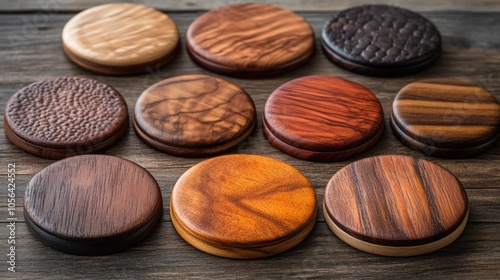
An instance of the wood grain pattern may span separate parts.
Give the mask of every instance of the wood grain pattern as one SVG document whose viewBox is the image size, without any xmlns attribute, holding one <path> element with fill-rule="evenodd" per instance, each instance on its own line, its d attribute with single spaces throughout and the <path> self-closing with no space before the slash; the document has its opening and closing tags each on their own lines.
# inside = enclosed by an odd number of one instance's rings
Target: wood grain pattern
<svg viewBox="0 0 500 280">
<path fill-rule="evenodd" d="M 500 137 L 500 104 L 493 95 L 485 89 L 469 83 L 450 80 L 426 80 L 412 83 L 401 89 L 394 101 L 391 115 L 393 131 L 400 140 L 410 147 L 429 155 L 445 157 L 468 157 L 476 155 L 494 146 Z"/>
<path fill-rule="evenodd" d="M 252 155 L 231 155 L 213 158 L 199 163 L 187 171 L 179 178 L 172 191 L 170 210 L 173 223 L 179 235 L 192 245 L 205 252 L 225 257 L 236 258 L 255 258 L 273 255 L 287 250 L 301 242 L 309 233 L 315 224 L 317 210 L 315 193 L 307 178 L 292 166 L 271 158 Z"/>
<path fill-rule="evenodd" d="M 187 48 L 193 59 L 202 66 L 212 71 L 228 75 L 238 76 L 246 78 L 253 77 L 263 77 L 278 74 L 289 71 L 305 63 L 313 53 L 315 43 L 313 30 L 308 23 L 300 16 L 290 11 L 275 6 L 263 4 L 248 4 L 228 5 L 212 10 L 202 15 L 191 24 L 187 32 Z"/>
<path fill-rule="evenodd" d="M 219 78 L 205 75 L 183 75 L 161 81 L 148 88 L 139 98 L 135 106 L 133 123 L 136 132 L 145 142 L 162 151 L 176 155 L 185 156 L 203 156 L 222 152 L 234 148 L 248 137 L 255 127 L 256 119 L 256 109 L 251 97 L 240 87 L 232 83 Z"/>
<path fill-rule="evenodd" d="M 19 271 L 14 274 L 0 273 L 8 278 L 37 279 L 50 275 L 58 279 L 90 278 L 176 278 L 189 279 L 212 278 L 222 279 L 255 278 L 364 278 L 375 277 L 391 279 L 404 275 L 408 278 L 451 278 L 494 279 L 499 274 L 500 250 L 500 144 L 476 157 L 450 160 L 426 156 L 405 146 L 389 131 L 384 132 L 377 145 L 361 155 L 344 161 L 328 163 L 318 163 L 292 158 L 270 145 L 262 133 L 262 125 L 250 137 L 230 153 L 265 155 L 287 162 L 302 172 L 315 188 L 318 204 L 323 202 L 325 186 L 334 173 L 352 161 L 366 157 L 387 154 L 413 155 L 432 160 L 451 171 L 459 178 L 467 192 L 470 205 L 470 216 L 463 234 L 449 246 L 427 255 L 409 258 L 388 258 L 366 253 L 349 246 L 333 234 L 325 222 L 320 204 L 316 225 L 308 237 L 294 248 L 272 257 L 253 260 L 235 260 L 215 257 L 204 253 L 189 245 L 175 232 L 168 210 L 169 197 L 176 180 L 190 167 L 203 159 L 176 157 L 162 154 L 146 145 L 130 129 L 125 137 L 105 153 L 130 159 L 147 169 L 157 179 L 165 199 L 165 210 L 162 221 L 149 237 L 127 250 L 112 255 L 87 257 L 68 254 L 50 249 L 30 234 L 21 214 L 25 187 L 33 176 L 54 161 L 33 156 L 16 147 L 0 132 L 0 165 L 4 167 L 0 175 L 4 187 L 0 188 L 0 237 L 7 241 L 7 183 L 6 166 L 14 161 L 18 168 L 16 175 L 16 241 L 16 267 Z M 397 77 L 389 80 L 358 75 L 334 66 L 321 52 L 319 45 L 308 63 L 294 71 L 283 75 L 260 80 L 240 79 L 228 79 L 242 87 L 250 94 L 256 105 L 259 124 L 265 102 L 270 93 L 285 82 L 303 76 L 317 74 L 335 75 L 361 83 L 374 92 L 379 99 L 385 112 L 385 126 L 389 125 L 391 106 L 397 91 L 414 80 L 439 77 L 463 80 L 471 79 L 484 85 L 496 98 L 500 99 L 500 77 L 498 72 L 500 37 L 493 31 L 500 29 L 498 7 L 500 2 L 477 0 L 447 0 L 441 1 L 418 0 L 414 1 L 399 1 L 398 5 L 418 11 L 435 23 L 443 35 L 443 56 L 433 67 L 414 76 Z M 69 62 L 61 51 L 61 34 L 64 24 L 83 7 L 93 6 L 97 1 L 78 2 L 69 0 L 47 1 L 0 1 L 0 10 L 5 11 L 18 7 L 17 13 L 0 13 L 0 35 L 7 40 L 0 40 L 0 108 L 4 109 L 8 98 L 22 87 L 35 81 L 63 75 L 86 75 L 111 85 L 121 92 L 131 111 L 141 93 L 149 86 L 165 78 L 194 73 L 210 73 L 196 65 L 184 50 L 167 66 L 142 76 L 116 77 L 94 75 Z M 168 14 L 178 25 L 183 42 L 188 27 L 205 9 L 221 5 L 221 1 L 197 1 L 147 0 L 148 5 L 166 11 L 177 11 Z M 274 3 L 298 11 L 318 11 L 300 13 L 319 35 L 323 25 L 333 12 L 364 1 L 335 1 L 308 1 L 283 1 Z M 0 252 L 8 253 L 8 242 L 0 242 Z M 46 5 L 57 5 L 57 10 L 42 11 Z M 395 1 L 372 1 L 389 4 Z M 32 23 L 33 19 L 44 20 Z"/>
<path fill-rule="evenodd" d="M 308 76 L 293 80 L 281 86 L 270 95 L 264 108 L 263 123 L 265 135 L 274 146 L 286 153 L 298 158 L 317 161 L 330 161 L 341 160 L 361 153 L 367 150 L 377 142 L 383 131 L 383 112 L 380 103 L 375 95 L 362 85 L 340 78 L 332 76 Z"/>
<path fill-rule="evenodd" d="M 79 77 L 61 77 L 52 79 L 36 82 L 22 88 L 9 99 L 4 112 L 4 128 L 7 136 L 13 143 L 22 149 L 37 156 L 54 159 L 58 159 L 78 154 L 91 153 L 104 150 L 115 144 L 126 132 L 128 128 L 128 112 L 126 103 L 120 93 L 110 86 L 92 79 Z"/>
<path fill-rule="evenodd" d="M 388 255 L 407 254 L 412 255 L 426 253 L 439 249 L 447 245 L 457 238 L 462 231 L 468 216 L 468 199 L 462 185 L 454 175 L 445 169 L 435 164 L 425 160 L 406 156 L 377 156 L 363 159 L 350 164 L 339 171 L 331 178 L 326 187 L 324 204 L 325 210 L 325 219 L 329 220 L 344 233 L 359 240 L 374 244 L 392 248 Z M 443 244 L 439 243 L 440 247 L 421 247 L 422 251 L 403 252 L 408 247 L 428 244 L 445 238 L 451 234 L 454 238 Z M 369 248 L 361 247 L 356 248 L 369 251 Z"/>
<path fill-rule="evenodd" d="M 163 207 L 160 189 L 155 179 L 144 169 L 135 163 L 116 157 L 100 155 L 82 155 L 59 161 L 42 170 L 30 181 L 26 189 L 24 203 L 24 213 L 28 224 L 36 235 L 47 245 L 66 252 L 85 255 L 106 254 L 127 248 L 144 238 L 154 227 L 161 217 Z"/>
<path fill-rule="evenodd" d="M 179 35 L 176 24 L 165 14 L 154 9 L 141 5 L 122 3 L 102 5 L 85 10 L 74 17 L 66 24 L 62 34 L 63 46 L 66 53 L 71 60 L 80 66 L 88 70 L 103 74 L 119 75 L 145 73 L 148 67 L 153 69 L 162 65 L 172 59 L 179 45 Z"/>
</svg>

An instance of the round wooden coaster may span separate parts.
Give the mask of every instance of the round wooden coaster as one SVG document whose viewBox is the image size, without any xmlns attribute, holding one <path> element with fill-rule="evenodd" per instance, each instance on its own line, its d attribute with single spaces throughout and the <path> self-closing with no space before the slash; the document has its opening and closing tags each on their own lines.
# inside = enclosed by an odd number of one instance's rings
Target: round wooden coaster
<svg viewBox="0 0 500 280">
<path fill-rule="evenodd" d="M 62 37 L 64 50 L 70 60 L 85 69 L 102 74 L 113 75 L 123 75 L 145 73 L 149 70 L 154 70 L 170 61 L 175 55 L 179 47 L 180 40 L 176 24 L 164 13 L 142 5 L 123 3 L 114 3 L 97 6 L 86 10 L 78 14 L 69 20 L 63 30 Z"/>
<path fill-rule="evenodd" d="M 291 11 L 267 4 L 245 3 L 246 4 L 227 5 L 207 12 L 195 20 L 190 26 L 187 32 L 186 41 L 188 52 L 197 63 L 210 70 L 222 74 L 247 78 L 263 77 L 280 74 L 294 69 L 303 64 L 308 60 L 314 51 L 315 42 L 314 33 L 311 27 L 305 19 Z"/>
<path fill-rule="evenodd" d="M 24 214 L 28 226 L 37 237 L 48 246 L 67 253 L 86 255 L 99 255 L 112 253 L 128 248 L 146 237 L 159 221 L 163 210 L 161 193 L 158 185 L 154 178 L 144 169 L 133 162 L 117 157 L 101 155 L 81 155 L 58 161 L 47 167 L 34 176 L 27 186 L 24 199 Z"/>
<path fill-rule="evenodd" d="M 375 254 L 390 256 L 410 256 L 428 253 L 449 245 L 460 235 L 466 225 L 469 209 L 466 192 L 456 177 L 447 170 L 434 163 L 421 159 L 396 155 L 388 155 L 366 158 L 352 163 L 338 171 L 330 180 L 326 186 L 324 204 L 324 213 L 328 226 L 339 238 L 355 248 Z"/>
<path fill-rule="evenodd" d="M 195 157 L 207 156 L 229 150 L 237 146 L 250 135 L 256 124 L 256 112 L 254 104 L 250 96 L 239 86 L 219 78 L 203 75 L 184 75 L 163 80 L 153 85 L 143 92 L 136 104 L 133 117 L 134 128 L 139 137 L 147 143 L 158 150 L 178 156 Z"/>
<path fill-rule="evenodd" d="M 263 117 L 263 127 L 265 135 L 271 144 L 285 153 L 297 158 L 315 161 L 338 161 L 357 155 L 367 150 L 377 142 L 383 133 L 383 113 L 381 105 L 376 96 L 368 89 L 357 83 L 333 76 L 308 76 L 293 80 L 281 86 L 270 95 L 265 105 Z"/>
<path fill-rule="evenodd" d="M 500 138 L 500 104 L 493 95 L 486 90 L 478 86 L 462 82 L 446 80 L 425 80 L 409 84 L 399 91 L 393 103 L 391 118 L 391 124 L 394 134 L 404 143 L 411 148 L 431 156 L 451 158 L 463 158 L 477 155 L 493 147 Z"/>
<path fill-rule="evenodd" d="M 286 163 L 262 156 L 248 155 L 228 155 L 210 159 L 193 166 L 180 177 L 172 191 L 170 206 L 170 213 L 174 227 L 181 237 L 191 245 L 207 253 L 223 257 L 244 259 L 264 257 L 280 253 L 293 247 L 305 239 L 314 226 L 317 214 L 316 199 L 314 189 L 302 173 Z"/>
<path fill-rule="evenodd" d="M 128 128 L 128 112 L 126 103 L 120 93 L 110 86 L 92 79 L 80 77 L 60 77 L 53 79 L 36 82 L 24 87 L 12 96 L 7 103 L 4 115 L 4 127 L 7 137 L 17 146 L 30 153 L 44 158 L 59 159 L 78 154 L 99 152 L 112 146 L 125 134 Z"/>
<path fill-rule="evenodd" d="M 384 5 L 362 5 L 338 12 L 324 25 L 321 38 L 323 51 L 328 58 L 340 66 L 350 71 L 362 74 L 376 76 L 398 76 L 416 73 L 432 65 L 441 54 L 441 37 L 438 30 L 429 20 L 414 12 L 396 7 Z"/>
</svg>

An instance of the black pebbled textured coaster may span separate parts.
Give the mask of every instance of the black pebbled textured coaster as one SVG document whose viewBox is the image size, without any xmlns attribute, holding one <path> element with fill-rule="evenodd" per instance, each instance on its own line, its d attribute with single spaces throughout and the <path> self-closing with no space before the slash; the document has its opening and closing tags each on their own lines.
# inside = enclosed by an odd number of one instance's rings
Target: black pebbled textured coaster
<svg viewBox="0 0 500 280">
<path fill-rule="evenodd" d="M 322 32 L 322 47 L 326 56 L 336 64 L 350 71 L 362 74 L 376 76 L 395 76 L 411 74 L 422 70 L 432 65 L 441 54 L 441 37 L 439 31 L 429 20 L 418 14 L 408 10 L 386 5 L 364 5 L 337 12 L 324 26 Z"/>
</svg>

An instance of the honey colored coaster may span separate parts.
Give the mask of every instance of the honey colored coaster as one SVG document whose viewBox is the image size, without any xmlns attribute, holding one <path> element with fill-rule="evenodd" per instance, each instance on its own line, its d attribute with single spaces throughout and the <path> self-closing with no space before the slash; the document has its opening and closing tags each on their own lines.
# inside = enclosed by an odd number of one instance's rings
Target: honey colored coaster
<svg viewBox="0 0 500 280">
<path fill-rule="evenodd" d="M 117 157 L 101 155 L 82 155 L 65 159 L 54 163 L 44 169 L 34 176 L 27 186 L 24 199 L 24 214 L 27 225 L 42 242 L 55 249 L 68 253 L 86 255 L 98 255 L 107 254 L 123 250 L 135 244 L 147 236 L 160 220 L 163 211 L 161 193 L 158 185 L 154 178 L 144 169 L 133 162 Z"/>
<path fill-rule="evenodd" d="M 188 29 L 186 39 L 187 49 L 193 60 L 202 66 L 214 72 L 222 74 L 247 78 L 263 77 L 280 74 L 294 69 L 305 63 L 310 57 L 314 51 L 315 42 L 314 33 L 311 27 L 304 18 L 291 11 L 267 4 L 247 3 L 223 6 L 205 13 L 195 20 Z"/>
<path fill-rule="evenodd" d="M 350 164 L 339 171 L 330 179 L 325 189 L 324 210 L 325 220 L 330 228 L 341 240 L 360 250 L 375 254 L 389 256 L 412 256 L 428 253 L 443 248 L 457 239 L 466 226 L 469 210 L 467 195 L 460 182 L 452 173 L 436 164 L 422 159 L 396 155 L 387 155 L 362 159 Z"/>
<path fill-rule="evenodd" d="M 359 154 L 367 150 L 377 142 L 383 133 L 383 112 L 380 102 L 372 92 L 360 84 L 337 77 L 331 76 L 308 76 L 293 80 L 281 86 L 270 95 L 265 105 L 263 117 L 263 125 L 264 133 L 270 143 L 285 153 L 297 158 L 314 161 L 339 161 Z"/>
<path fill-rule="evenodd" d="M 158 150 L 178 156 L 195 157 L 205 156 L 223 152 L 236 147 L 251 134 L 255 126 L 256 120 L 256 112 L 254 104 L 250 96 L 239 86 L 219 78 L 203 75 L 184 75 L 163 80 L 153 85 L 143 92 L 136 103 L 133 118 L 134 128 L 139 137 L 147 143 Z"/>
<path fill-rule="evenodd" d="M 102 74 L 113 75 L 123 75 L 144 73 L 154 70 L 170 61 L 175 55 L 179 47 L 179 35 L 176 24 L 164 13 L 142 5 L 123 3 L 114 3 L 97 6 L 86 10 L 78 14 L 69 20 L 65 26 L 62 33 L 63 47 L 66 54 L 74 63 L 88 70 Z"/>
<path fill-rule="evenodd" d="M 495 146 L 500 137 L 500 104 L 493 95 L 481 87 L 467 83 L 449 80 L 425 80 L 412 83 L 402 88 L 395 98 L 392 108 L 391 121 L 392 131 L 402 142 L 411 148 L 431 156 L 450 158 L 462 158 L 475 156 Z"/>
<path fill-rule="evenodd" d="M 13 95 L 7 103 L 4 114 L 4 127 L 7 137 L 17 146 L 30 153 L 44 158 L 59 159 L 78 154 L 93 153 L 105 150 L 118 142 L 128 129 L 128 112 L 126 103 L 120 93 L 110 86 L 92 79 L 80 77 L 61 77 L 53 79 L 33 83 L 23 88 Z"/>
<path fill-rule="evenodd" d="M 429 20 L 414 12 L 396 7 L 384 5 L 365 5 L 351 8 L 335 13 L 331 19 L 324 25 L 321 38 L 323 50 L 326 56 L 336 64 L 350 71 L 366 75 L 381 76 L 397 76 L 415 73 L 431 66 L 437 59 L 441 52 L 441 37 L 438 30 Z"/>
<path fill-rule="evenodd" d="M 314 226 L 317 215 L 317 207 L 314 189 L 305 176 L 293 167 L 283 162 L 267 157 L 251 155 L 227 155 L 206 160 L 192 167 L 181 176 L 173 188 L 170 204 L 170 213 L 173 225 L 181 237 L 191 245 L 207 253 L 223 257 L 245 259 L 271 256 L 292 248 L 306 238 Z"/>
</svg>

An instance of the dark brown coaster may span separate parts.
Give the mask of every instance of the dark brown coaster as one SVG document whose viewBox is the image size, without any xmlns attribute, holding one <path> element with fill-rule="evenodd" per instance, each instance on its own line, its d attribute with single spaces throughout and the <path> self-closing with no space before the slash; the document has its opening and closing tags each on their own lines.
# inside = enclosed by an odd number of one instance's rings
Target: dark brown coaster
<svg viewBox="0 0 500 280">
<path fill-rule="evenodd" d="M 133 162 L 117 157 L 101 155 L 82 155 L 65 159 L 54 163 L 44 169 L 34 176 L 27 186 L 24 199 L 24 213 L 27 225 L 42 242 L 55 249 L 68 253 L 86 255 L 98 255 L 107 254 L 123 250 L 135 244 L 147 236 L 160 220 L 163 208 L 161 193 L 158 185 L 154 178 L 144 169 Z"/>
<path fill-rule="evenodd" d="M 294 69 L 306 62 L 314 51 L 315 42 L 314 33 L 311 27 L 305 19 L 293 12 L 272 5 L 251 3 L 240 4 L 223 6 L 205 13 L 195 20 L 188 29 L 186 39 L 187 48 L 191 56 L 198 64 L 212 71 L 226 75 L 248 78 L 264 77 L 283 73 Z"/>
<path fill-rule="evenodd" d="M 219 78 L 203 75 L 185 75 L 167 79 L 153 85 L 143 92 L 137 101 L 134 111 L 133 120 L 135 130 L 138 136 L 148 144 L 161 151 L 179 156 L 198 157 L 220 153 L 234 148 L 247 138 L 254 129 L 256 121 L 256 112 L 254 104 L 250 96 L 239 86 Z"/>
<path fill-rule="evenodd" d="M 77 154 L 92 153 L 104 150 L 115 144 L 126 132 L 128 128 L 128 112 L 126 104 L 120 93 L 110 86 L 92 79 L 80 77 L 60 77 L 53 79 L 33 83 L 21 89 L 9 99 L 4 114 L 4 127 L 7 137 L 17 146 L 30 153 L 44 158 L 59 159 Z"/>
<path fill-rule="evenodd" d="M 270 143 L 285 153 L 297 158 L 315 161 L 337 161 L 358 155 L 372 147 L 379 139 L 383 132 L 383 113 L 381 105 L 376 96 L 368 89 L 357 83 L 333 76 L 308 76 L 293 80 L 281 86 L 270 95 L 265 105 L 263 117 L 263 127 L 265 135 Z"/>
<path fill-rule="evenodd" d="M 395 99 L 392 106 L 391 123 L 392 129 L 397 138 L 411 148 L 431 156 L 450 158 L 463 158 L 475 156 L 495 146 L 500 137 L 500 104 L 492 94 L 483 88 L 472 84 L 450 80 L 424 80 L 409 84 L 400 90 Z"/>
<path fill-rule="evenodd" d="M 292 248 L 306 238 L 315 225 L 317 213 L 317 204 L 314 189 L 305 176 L 295 168 L 283 162 L 267 157 L 252 155 L 229 155 L 209 159 L 193 166 L 180 177 L 172 191 L 170 206 L 172 222 L 179 235 L 191 245 L 205 252 L 223 257 L 243 259 L 271 256 Z"/>
<path fill-rule="evenodd" d="M 180 39 L 176 24 L 164 13 L 142 5 L 123 3 L 113 3 L 93 7 L 82 12 L 71 18 L 65 26 L 62 34 L 63 48 L 68 57 L 76 64 L 88 70 L 102 74 L 115 75 L 139 74 L 154 70 L 170 61 L 178 51 Z"/>
<path fill-rule="evenodd" d="M 337 12 L 324 26 L 322 32 L 322 47 L 326 56 L 336 64 L 350 71 L 362 74 L 376 76 L 395 76 L 411 74 L 422 70 L 432 65 L 437 59 L 441 52 L 441 37 L 439 31 L 429 20 L 418 14 L 411 11 L 396 7 L 384 5 L 364 5 Z"/>
<path fill-rule="evenodd" d="M 466 226 L 469 210 L 467 195 L 460 182 L 452 173 L 436 164 L 425 160 L 406 156 L 388 155 L 362 159 L 343 168 L 332 177 L 326 186 L 324 204 L 325 219 L 329 227 L 341 240 L 358 249 L 375 254 L 390 256 L 410 256 L 424 254 L 443 248 L 458 238 Z"/>
</svg>

